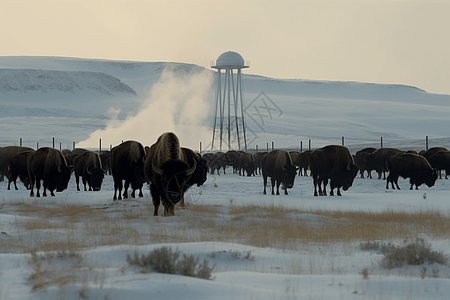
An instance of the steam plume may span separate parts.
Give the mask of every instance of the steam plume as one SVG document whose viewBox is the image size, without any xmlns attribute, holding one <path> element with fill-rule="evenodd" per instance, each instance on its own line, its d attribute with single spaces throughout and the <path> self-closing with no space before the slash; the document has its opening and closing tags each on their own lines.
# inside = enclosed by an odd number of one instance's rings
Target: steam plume
<svg viewBox="0 0 450 300">
<path fill-rule="evenodd" d="M 212 73 L 205 70 L 187 72 L 169 65 L 163 72 L 158 82 L 154 84 L 149 94 L 138 114 L 121 121 L 116 118 L 118 111 L 113 109 L 109 112 L 114 116 L 106 127 L 92 133 L 88 139 L 79 143 L 76 147 L 89 148 L 97 148 L 101 138 L 103 145 L 117 145 L 126 140 L 135 140 L 149 146 L 153 144 L 162 133 L 170 131 L 175 133 L 180 140 L 181 146 L 188 147 L 192 149 L 199 149 L 199 142 L 209 142 L 211 135 L 211 129 L 203 124 L 210 110 L 208 98 L 213 78 Z"/>
</svg>

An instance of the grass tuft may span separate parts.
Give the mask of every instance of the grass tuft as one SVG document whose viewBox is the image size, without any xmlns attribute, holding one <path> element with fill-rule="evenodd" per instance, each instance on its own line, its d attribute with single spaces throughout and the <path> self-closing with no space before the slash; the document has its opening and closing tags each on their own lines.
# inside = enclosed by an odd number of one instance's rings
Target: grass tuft
<svg viewBox="0 0 450 300">
<path fill-rule="evenodd" d="M 170 247 L 162 247 L 154 250 L 147 255 L 142 254 L 140 258 L 136 251 L 133 258 L 127 255 L 126 262 L 130 265 L 140 267 L 145 272 L 152 272 L 172 274 L 195 277 L 205 279 L 211 279 L 211 274 L 216 266 L 209 267 L 207 259 L 203 263 L 199 263 L 199 258 L 191 255 L 189 256 L 183 253 L 183 258 L 179 260 L 180 252 L 178 249 L 173 252 Z"/>
</svg>

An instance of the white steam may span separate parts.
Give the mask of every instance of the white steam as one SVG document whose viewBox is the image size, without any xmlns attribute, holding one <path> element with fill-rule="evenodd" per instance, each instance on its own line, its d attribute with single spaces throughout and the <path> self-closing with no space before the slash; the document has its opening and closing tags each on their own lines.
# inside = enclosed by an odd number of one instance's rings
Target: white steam
<svg viewBox="0 0 450 300">
<path fill-rule="evenodd" d="M 178 74 L 174 68 L 166 68 L 157 83 L 153 85 L 148 99 L 144 102 L 138 114 L 121 121 L 116 118 L 118 111 L 113 109 L 109 112 L 114 116 L 105 128 L 92 133 L 87 140 L 80 142 L 76 147 L 87 148 L 97 148 L 101 138 L 103 148 L 117 145 L 126 140 L 135 140 L 150 147 L 162 133 L 169 132 L 174 132 L 180 140 L 181 146 L 199 150 L 199 142 L 210 142 L 212 129 L 202 124 L 210 111 L 210 102 L 208 98 L 213 78 L 212 73 L 205 71 Z"/>
</svg>

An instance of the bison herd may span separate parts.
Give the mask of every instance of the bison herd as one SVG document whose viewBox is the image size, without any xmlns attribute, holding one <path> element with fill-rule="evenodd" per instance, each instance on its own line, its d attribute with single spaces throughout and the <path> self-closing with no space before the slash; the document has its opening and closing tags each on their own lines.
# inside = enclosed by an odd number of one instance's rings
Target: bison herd
<svg viewBox="0 0 450 300">
<path fill-rule="evenodd" d="M 410 190 L 424 184 L 432 188 L 442 170 L 450 174 L 450 151 L 442 147 L 435 147 L 418 153 L 391 148 L 365 148 L 351 155 L 349 149 L 343 146 L 331 145 L 311 151 L 304 152 L 279 150 L 254 153 L 231 150 L 226 152 L 215 152 L 200 154 L 190 149 L 181 147 L 177 136 L 171 132 L 162 134 L 152 146 L 146 147 L 136 141 L 126 141 L 107 151 L 96 152 L 84 149 L 62 150 L 46 147 L 35 150 L 31 148 L 15 146 L 0 147 L 0 182 L 7 175 L 9 191 L 12 182 L 17 191 L 16 179 L 20 179 L 33 196 L 40 197 L 41 180 L 43 188 L 43 196 L 47 196 L 47 189 L 53 197 L 55 191 L 60 192 L 66 189 L 72 173 L 75 173 L 77 190 L 80 191 L 79 179 L 81 176 L 84 191 L 100 191 L 105 174 L 112 174 L 114 183 L 114 200 L 128 198 L 127 190 L 131 187 L 131 197 L 135 197 L 135 192 L 139 191 L 138 197 L 143 197 L 142 188 L 145 183 L 149 184 L 154 207 L 154 216 L 158 215 L 158 208 L 162 202 L 164 209 L 164 215 L 174 215 L 174 205 L 184 205 L 184 193 L 193 185 L 201 186 L 207 180 L 207 173 L 216 174 L 225 173 L 228 167 L 232 168 L 232 172 L 244 176 L 262 175 L 264 195 L 270 177 L 272 194 L 280 195 L 280 185 L 286 195 L 293 186 L 297 175 L 308 176 L 308 169 L 313 180 L 314 196 L 325 196 L 328 183 L 330 190 L 329 195 L 341 195 L 341 188 L 345 191 L 351 187 L 358 172 L 363 179 L 366 172 L 368 177 L 372 178 L 372 170 L 378 174 L 378 179 L 386 179 L 386 188 L 399 189 L 398 177 L 410 178 Z"/>
</svg>

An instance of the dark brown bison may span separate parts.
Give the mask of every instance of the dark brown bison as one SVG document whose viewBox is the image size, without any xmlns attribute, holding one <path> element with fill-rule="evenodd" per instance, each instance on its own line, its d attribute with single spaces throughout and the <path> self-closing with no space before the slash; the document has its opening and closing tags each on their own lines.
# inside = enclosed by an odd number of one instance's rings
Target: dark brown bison
<svg viewBox="0 0 450 300">
<path fill-rule="evenodd" d="M 285 195 L 288 195 L 287 189 L 291 189 L 294 185 L 294 181 L 297 173 L 297 167 L 293 163 L 291 158 L 288 152 L 284 150 L 273 150 L 262 157 L 262 169 L 263 181 L 264 187 L 263 194 L 266 194 L 267 178 L 271 177 L 272 194 L 274 194 L 276 183 L 277 190 L 276 194 L 280 196 L 279 188 L 281 184 L 285 191 Z"/>
<path fill-rule="evenodd" d="M 266 152 L 257 152 L 256 154 L 255 152 L 256 162 L 256 166 L 257 170 L 259 170 L 258 174 L 261 175 L 262 169 L 262 157 L 266 155 L 268 153 Z"/>
<path fill-rule="evenodd" d="M 220 169 L 223 169 L 223 173 L 226 174 L 226 168 L 229 164 L 229 162 L 227 154 L 222 152 L 218 152 L 214 153 L 208 153 L 204 155 L 205 159 L 207 159 L 209 169 L 211 174 L 214 174 L 217 169 L 217 174 L 220 175 Z"/>
<path fill-rule="evenodd" d="M 34 149 L 28 147 L 16 146 L 7 146 L 5 147 L 0 147 L 0 182 L 4 181 L 4 177 L 6 174 L 9 162 L 10 157 L 16 154 L 20 153 L 24 151 L 34 151 Z"/>
<path fill-rule="evenodd" d="M 368 172 L 371 178 L 371 170 L 375 170 L 378 174 L 378 179 L 381 179 L 383 173 L 383 179 L 386 179 L 387 166 L 386 163 L 386 158 L 398 154 L 406 152 L 404 151 L 393 148 L 381 148 L 365 156 L 366 162 L 365 168 Z"/>
<path fill-rule="evenodd" d="M 110 162 L 111 160 L 111 169 L 114 182 L 114 193 L 113 200 L 122 200 L 121 190 L 125 187 L 123 196 L 125 198 L 129 197 L 127 193 L 130 185 L 131 185 L 133 191 L 131 196 L 134 197 L 135 190 L 142 186 L 145 181 L 143 170 L 145 158 L 145 151 L 143 145 L 136 141 L 126 141 L 115 147 L 111 151 Z M 123 179 L 125 182 L 125 186 L 123 184 Z"/>
<path fill-rule="evenodd" d="M 34 186 L 36 186 L 36 197 L 41 197 L 39 192 L 41 184 L 40 181 L 43 180 L 43 197 L 47 196 L 46 191 L 48 189 L 53 197 L 55 195 L 53 191 L 61 192 L 67 188 L 71 173 L 70 169 L 67 165 L 65 158 L 59 150 L 48 147 L 43 147 L 30 154 L 28 158 L 27 164 L 30 182 L 30 190 L 31 188 L 30 196 L 34 197 Z"/>
<path fill-rule="evenodd" d="M 387 158 L 387 166 L 389 170 L 389 175 L 386 182 L 386 189 L 389 189 L 389 183 L 391 183 L 392 188 L 395 189 L 394 182 L 398 190 L 400 190 L 398 183 L 399 176 L 406 178 L 410 178 L 411 190 L 412 190 L 414 185 L 417 187 L 424 183 L 429 187 L 434 186 L 437 176 L 436 170 L 432 168 L 426 159 L 422 156 L 416 154 L 406 153 L 402 153 Z"/>
<path fill-rule="evenodd" d="M 326 195 L 326 186 L 330 178 L 330 196 L 334 195 L 333 189 L 337 187 L 337 195 L 341 196 L 340 188 L 342 187 L 344 191 L 348 190 L 352 185 L 357 173 L 359 169 L 355 164 L 352 156 L 347 147 L 336 145 L 329 145 L 311 152 L 309 156 L 309 162 L 311 173 L 313 177 L 314 191 L 314 196 L 322 195 Z M 324 186 L 323 191 L 321 187 L 322 182 Z M 319 193 L 316 191 L 318 186 Z"/>
<path fill-rule="evenodd" d="M 146 158 L 144 169 L 145 176 L 150 183 L 150 190 L 154 206 L 154 215 L 157 216 L 160 203 L 162 201 L 164 208 L 164 215 L 174 215 L 174 206 L 183 199 L 185 191 L 187 187 L 187 182 L 196 169 L 196 160 L 193 159 L 192 166 L 189 164 L 184 153 L 181 149 L 178 138 L 174 133 L 169 132 L 161 135 L 158 139 L 156 143 L 151 146 Z"/>
<path fill-rule="evenodd" d="M 378 149 L 370 147 L 369 148 L 365 148 L 361 150 L 357 151 L 354 157 L 355 164 L 359 167 L 361 178 L 364 178 L 364 172 L 367 171 L 369 179 L 370 178 L 372 178 L 371 172 L 372 170 L 367 167 L 367 155 L 372 153 Z"/>
<path fill-rule="evenodd" d="M 252 153 L 246 152 L 248 153 L 244 153 L 239 156 L 239 164 L 238 162 L 239 175 L 245 176 L 246 172 L 248 177 L 249 176 L 256 175 L 256 156 Z"/>
<path fill-rule="evenodd" d="M 104 173 L 99 155 L 95 152 L 91 151 L 85 151 L 84 153 L 77 155 L 73 161 L 73 165 L 77 187 L 77 191 L 80 191 L 79 182 L 79 177 L 81 176 L 84 187 L 84 191 L 88 190 L 86 186 L 87 183 L 89 187 L 89 191 L 100 191 L 101 187 L 104 177 Z"/>
<path fill-rule="evenodd" d="M 10 190 L 10 185 L 12 181 L 14 184 L 15 190 L 18 190 L 16 183 L 18 176 L 22 182 L 27 189 L 29 188 L 29 176 L 27 166 L 27 161 L 29 154 L 34 153 L 34 149 L 29 151 L 25 151 L 14 155 L 10 157 L 9 162 L 7 173 L 8 181 L 8 185 L 7 189 Z"/>
<path fill-rule="evenodd" d="M 309 158 L 308 160 L 309 154 L 313 151 L 311 150 L 307 150 L 301 153 L 300 154 L 298 159 L 299 167 L 299 172 L 298 174 L 302 176 L 308 176 L 307 171 L 309 168 Z"/>
<path fill-rule="evenodd" d="M 450 174 L 450 151 L 446 150 L 440 150 L 428 156 L 427 159 L 432 168 L 436 169 L 439 173 L 439 178 L 442 179 L 441 170 L 445 170 L 446 174 L 445 178 L 448 179 L 448 175 Z"/>
<path fill-rule="evenodd" d="M 226 160 L 226 164 L 227 168 L 228 166 L 232 167 L 233 171 L 233 173 L 237 173 L 241 174 L 241 172 L 240 159 L 243 154 L 243 152 L 234 150 L 230 150 L 224 153 L 226 157 L 222 158 Z M 224 173 L 225 175 L 225 171 L 224 169 Z"/>
</svg>

